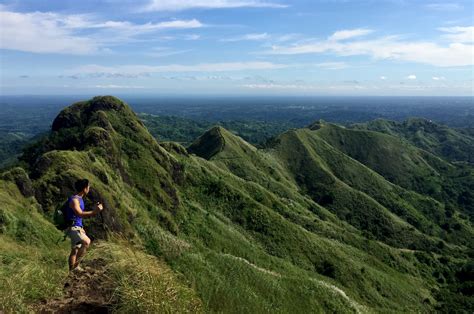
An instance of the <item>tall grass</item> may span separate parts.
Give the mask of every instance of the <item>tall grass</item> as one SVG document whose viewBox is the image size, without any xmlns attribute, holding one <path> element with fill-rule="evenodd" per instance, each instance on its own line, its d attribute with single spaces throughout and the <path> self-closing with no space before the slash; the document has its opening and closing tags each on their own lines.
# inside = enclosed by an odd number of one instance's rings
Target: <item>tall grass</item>
<svg viewBox="0 0 474 314">
<path fill-rule="evenodd" d="M 53 248 L 49 251 L 31 246 L 21 246 L 4 236 L 0 236 L 0 310 L 7 313 L 22 312 L 27 312 L 31 310 L 30 306 L 34 303 L 43 300 L 55 297 L 60 297 L 64 281 L 67 275 L 67 265 L 66 261 L 67 255 L 67 250 Z"/>
<path fill-rule="evenodd" d="M 61 295 L 62 284 L 67 274 L 67 247 L 64 242 L 59 243 L 55 242 L 61 238 L 61 233 L 38 212 L 35 201 L 22 196 L 14 184 L 0 180 L 0 202 L 2 206 L 0 210 L 0 311 L 11 312 L 27 312 L 30 304 L 40 300 Z"/>
<path fill-rule="evenodd" d="M 114 298 L 116 302 L 113 307 L 114 311 L 120 313 L 198 313 L 202 312 L 202 302 L 197 296 L 194 290 L 181 281 L 166 264 L 155 257 L 146 254 L 132 247 L 127 243 L 123 242 L 119 243 L 107 242 L 99 244 L 88 258 L 102 258 L 106 260 L 109 272 L 116 285 L 114 293 Z"/>
</svg>

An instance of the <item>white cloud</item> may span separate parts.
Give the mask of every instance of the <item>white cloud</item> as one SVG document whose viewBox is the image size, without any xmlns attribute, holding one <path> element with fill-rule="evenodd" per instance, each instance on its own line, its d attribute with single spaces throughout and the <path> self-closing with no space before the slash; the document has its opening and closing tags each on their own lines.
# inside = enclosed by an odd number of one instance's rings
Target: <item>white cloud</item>
<svg viewBox="0 0 474 314">
<path fill-rule="evenodd" d="M 442 37 L 447 39 L 453 42 L 460 43 L 474 43 L 474 26 L 470 26 L 466 27 L 454 26 L 456 27 L 445 27 L 439 28 L 439 30 L 448 34 L 443 35 Z"/>
<path fill-rule="evenodd" d="M 310 90 L 315 88 L 312 86 L 307 85 L 291 84 L 278 84 L 270 83 L 268 84 L 245 84 L 241 86 L 246 88 L 253 89 L 260 89 L 258 90 L 267 89 L 265 90 L 274 89 L 287 89 Z"/>
<path fill-rule="evenodd" d="M 252 34 L 247 34 L 240 36 L 223 39 L 220 41 L 224 42 L 228 42 L 247 41 L 257 41 L 267 39 L 270 37 L 267 33 L 256 33 Z"/>
<path fill-rule="evenodd" d="M 405 78 L 411 80 L 416 80 L 417 78 L 417 76 L 413 74 L 409 75 Z"/>
<path fill-rule="evenodd" d="M 134 39 L 139 37 L 143 39 L 143 35 L 152 34 L 168 30 L 173 30 L 196 29 L 206 26 L 199 21 L 195 19 L 189 20 L 175 20 L 156 23 L 135 24 L 127 21 L 121 22 L 108 21 L 104 23 L 94 24 L 91 23 L 89 27 L 97 28 L 98 32 L 94 37 L 100 41 L 106 43 L 118 43 L 120 44 Z M 162 36 L 161 39 L 166 40 L 175 39 L 175 37 L 169 36 Z M 154 39 L 158 39 L 155 36 Z"/>
<path fill-rule="evenodd" d="M 152 29 L 162 29 L 167 28 L 180 29 L 199 28 L 203 26 L 203 24 L 197 20 L 195 19 L 191 19 L 193 20 L 177 20 L 165 22 L 163 22 L 155 24 L 149 23 L 143 25 L 148 27 L 148 26 Z"/>
<path fill-rule="evenodd" d="M 373 30 L 369 29 L 362 29 L 361 28 L 357 29 L 345 30 L 337 31 L 328 38 L 331 41 L 340 41 L 353 38 L 358 37 L 364 36 L 373 32 Z"/>
<path fill-rule="evenodd" d="M 331 70 L 337 70 L 347 68 L 348 66 L 346 63 L 342 62 L 323 62 L 325 63 L 321 63 L 315 64 L 315 66 L 321 68 Z"/>
<path fill-rule="evenodd" d="M 149 52 L 145 53 L 146 56 L 155 57 L 163 57 L 181 54 L 192 51 L 192 49 L 176 50 L 173 49 L 168 47 L 155 47 Z"/>
<path fill-rule="evenodd" d="M 463 6 L 457 3 L 429 3 L 431 4 L 426 4 L 425 7 L 432 10 L 441 11 L 453 11 L 460 10 L 464 8 Z"/>
<path fill-rule="evenodd" d="M 234 77 L 228 76 L 217 75 L 199 76 L 188 76 L 184 75 L 186 76 L 163 76 L 159 78 L 166 80 L 183 81 L 235 81 L 240 79 Z"/>
<path fill-rule="evenodd" d="M 474 64 L 473 52 L 474 48 L 473 44 L 467 44 L 456 42 L 445 45 L 427 41 L 402 41 L 396 36 L 387 36 L 369 40 L 365 40 L 355 39 L 341 42 L 333 40 L 317 41 L 297 43 L 285 46 L 272 45 L 272 50 L 265 53 L 270 54 L 292 55 L 303 54 L 310 54 L 333 53 L 339 56 L 346 56 L 365 55 L 373 57 L 375 59 L 388 59 L 415 62 L 429 64 L 442 67 L 457 66 L 466 66 Z M 348 35 L 339 35 L 335 38 L 349 38 Z"/>
<path fill-rule="evenodd" d="M 280 42 L 284 42 L 294 40 L 302 36 L 301 34 L 293 33 L 289 34 L 280 35 L 280 36 L 276 38 L 276 41 Z"/>
<path fill-rule="evenodd" d="M 90 86 L 90 88 L 109 89 L 141 89 L 145 88 L 144 86 L 128 85 L 120 85 L 109 84 L 105 85 L 98 85 Z"/>
<path fill-rule="evenodd" d="M 260 83 L 251 83 L 240 85 L 240 87 L 257 92 L 286 92 L 290 91 L 320 94 L 332 94 L 341 95 L 341 93 L 349 95 L 393 95 L 393 93 L 400 93 L 412 95 L 441 95 L 452 94 L 456 95 L 463 94 L 472 94 L 472 81 L 457 82 L 455 85 L 449 84 L 413 82 L 409 84 L 381 84 L 377 82 L 363 81 L 365 82 L 351 81 L 335 81 L 331 82 L 320 82 L 317 84 L 310 84 L 303 82 L 282 82 Z"/>
<path fill-rule="evenodd" d="M 380 76 L 380 80 L 385 80 L 388 78 L 385 76 Z"/>
<path fill-rule="evenodd" d="M 0 48 L 41 53 L 62 53 L 85 54 L 96 52 L 100 50 L 100 46 L 98 42 L 90 38 L 83 36 L 76 35 L 71 30 L 64 26 L 64 19 L 60 18 L 57 14 L 36 12 L 32 13 L 19 13 L 0 10 L 0 25 L 1 33 Z"/>
<path fill-rule="evenodd" d="M 443 76 L 434 76 L 433 75 L 432 80 L 438 81 L 447 79 Z"/>
<path fill-rule="evenodd" d="M 258 0 L 178 0 L 180 1 L 172 0 L 151 0 L 146 6 L 141 9 L 144 11 L 180 11 L 182 10 L 199 8 L 204 9 L 215 9 L 238 8 L 246 7 L 261 8 L 283 8 L 288 7 L 288 5 L 277 3 Z"/>
<path fill-rule="evenodd" d="M 186 20 L 175 20 L 156 23 L 135 24 L 127 21 L 98 21 L 87 15 L 66 15 L 48 12 L 19 13 L 5 10 L 4 7 L 0 7 L 0 26 L 1 32 L 0 49 L 7 49 L 38 53 L 90 54 L 107 51 L 107 45 L 122 44 L 137 36 L 167 29 L 191 29 L 205 26 L 196 19 Z M 88 35 L 83 35 L 84 30 L 88 30 Z"/>
<path fill-rule="evenodd" d="M 197 34 L 192 34 L 188 35 L 185 35 L 184 38 L 186 40 L 197 40 L 201 38 L 201 36 Z"/>
<path fill-rule="evenodd" d="M 273 83 L 244 84 L 240 86 L 248 89 L 255 90 L 259 90 L 286 91 L 295 90 L 307 92 L 311 92 L 328 93 L 344 91 L 351 92 L 357 91 L 366 90 L 370 88 L 369 86 L 365 86 L 351 82 L 333 82 L 330 84 L 321 84 L 313 85 L 315 84 L 293 83 L 283 83 L 277 82 Z"/>
<path fill-rule="evenodd" d="M 140 33 L 168 29 L 188 29 L 199 28 L 204 26 L 201 22 L 196 19 L 186 20 L 174 20 L 155 23 L 136 24 L 126 21 L 96 21 L 85 15 L 62 16 L 55 14 L 51 14 L 56 17 L 56 19 L 58 26 L 62 26 L 66 29 L 108 29 L 136 33 Z"/>
<path fill-rule="evenodd" d="M 81 75 L 88 74 L 111 76 L 142 75 L 151 73 L 184 72 L 223 72 L 232 71 L 255 70 L 264 70 L 279 69 L 287 67 L 289 65 L 280 64 L 276 64 L 269 62 L 229 62 L 227 63 L 203 63 L 191 65 L 172 64 L 156 66 L 142 65 L 103 66 L 99 65 L 87 65 L 76 68 L 69 71 L 72 74 L 77 74 Z"/>
</svg>

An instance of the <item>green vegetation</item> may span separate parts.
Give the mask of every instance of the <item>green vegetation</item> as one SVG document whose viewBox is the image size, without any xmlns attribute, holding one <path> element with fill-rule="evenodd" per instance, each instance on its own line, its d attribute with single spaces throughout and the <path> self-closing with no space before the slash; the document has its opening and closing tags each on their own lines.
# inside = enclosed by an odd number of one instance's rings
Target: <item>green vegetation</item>
<svg viewBox="0 0 474 314">
<path fill-rule="evenodd" d="M 191 144 L 194 140 L 208 129 L 214 126 L 220 126 L 232 132 L 247 141 L 255 145 L 261 146 L 265 144 L 267 140 L 297 125 L 296 123 L 275 121 L 257 121 L 249 119 L 217 121 L 195 120 L 188 118 L 173 116 L 161 116 L 142 113 L 139 116 L 151 134 L 160 141 L 170 141 L 177 142 L 185 146 Z"/>
<path fill-rule="evenodd" d="M 50 223 L 46 220 L 40 212 L 38 203 L 32 198 L 25 198 L 20 192 L 14 183 L 0 180 L 0 201 L 2 205 L 0 209 L 0 303 L 6 312 L 26 312 L 28 304 L 41 299 L 60 295 L 62 285 L 67 269 L 64 261 L 67 254 L 66 246 L 61 242 L 58 246 L 57 241 L 61 239 L 61 233 Z"/>
<path fill-rule="evenodd" d="M 406 132 L 398 131 L 400 135 L 389 131 L 390 135 L 372 131 L 347 129 L 331 124 L 327 124 L 317 131 L 318 135 L 334 147 L 379 173 L 391 182 L 410 190 L 430 196 L 445 204 L 447 209 L 458 206 L 467 216 L 472 216 L 474 199 L 472 191 L 474 179 L 471 165 L 463 163 L 448 163 L 454 156 L 442 154 L 446 147 L 456 146 L 466 153 L 473 150 L 474 144 L 474 138 L 463 137 L 454 130 L 433 123 L 425 120 L 414 119 L 404 122 L 405 127 L 397 126 Z M 408 142 L 407 138 L 416 145 L 416 140 L 409 138 L 414 129 L 418 129 L 417 134 L 426 138 L 438 139 L 427 146 L 419 145 L 422 149 L 416 148 Z M 386 125 L 399 125 L 393 122 L 377 120 L 372 123 L 379 126 Z M 446 225 L 446 221 L 442 222 L 440 217 L 434 218 L 439 226 Z M 449 139 L 441 143 L 440 138 L 445 137 Z M 463 159 L 466 155 L 460 154 L 458 160 Z M 453 218 L 449 213 L 447 218 Z M 420 124 L 426 126 L 421 128 Z"/>
<path fill-rule="evenodd" d="M 318 123 L 307 128 L 291 130 L 277 136 L 263 149 L 259 149 L 222 127 L 213 127 L 196 139 L 187 150 L 177 142 L 158 143 L 131 109 L 117 98 L 105 96 L 74 104 L 64 109 L 56 118 L 48 135 L 26 149 L 19 166 L 2 174 L 0 229 L 0 301 L 5 311 L 24 311 L 44 299 L 59 298 L 66 271 L 67 244 L 55 242 L 62 236 L 50 222 L 52 211 L 72 191 L 75 179 L 86 177 L 91 181 L 92 187 L 86 207 L 101 199 L 106 209 L 102 216 L 87 221 L 86 230 L 97 241 L 87 259 L 92 263 L 100 260 L 113 288 L 113 298 L 108 306 L 118 312 L 336 312 L 424 312 L 472 309 L 472 260 L 473 238 L 471 199 L 473 168 L 469 165 L 452 163 L 394 136 L 371 131 L 345 129 L 335 125 Z"/>
<path fill-rule="evenodd" d="M 465 161 L 470 163 L 474 163 L 474 134 L 468 129 L 454 129 L 425 119 L 413 118 L 402 122 L 398 122 L 380 119 L 375 120 L 364 124 L 355 124 L 352 128 L 370 130 L 385 133 L 404 139 L 416 146 L 451 161 Z"/>
<path fill-rule="evenodd" d="M 165 263 L 132 247 L 127 243 L 123 241 L 119 241 L 114 243 L 101 244 L 88 259 L 104 259 L 110 269 L 110 275 L 117 285 L 114 294 L 117 299 L 116 304 L 112 307 L 114 311 L 125 313 L 135 312 L 144 313 L 198 313 L 202 312 L 202 305 L 200 300 L 194 291 L 182 283 Z"/>
<path fill-rule="evenodd" d="M 0 132 L 0 168 L 5 167 L 15 162 L 17 157 L 21 154 L 22 149 L 28 141 L 28 136 L 22 133 Z"/>
</svg>

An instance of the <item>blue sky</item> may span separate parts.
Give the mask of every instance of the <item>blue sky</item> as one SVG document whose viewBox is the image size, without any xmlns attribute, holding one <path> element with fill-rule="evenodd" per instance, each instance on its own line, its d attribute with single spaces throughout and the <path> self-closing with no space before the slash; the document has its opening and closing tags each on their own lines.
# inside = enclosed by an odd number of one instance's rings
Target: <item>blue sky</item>
<svg viewBox="0 0 474 314">
<path fill-rule="evenodd" d="M 39 0 L 8 1 L 0 1 L 1 94 L 122 94 L 151 95 L 155 94 L 314 95 L 474 95 L 474 10 L 472 1 L 350 0 L 134 0 L 80 0 Z"/>
</svg>

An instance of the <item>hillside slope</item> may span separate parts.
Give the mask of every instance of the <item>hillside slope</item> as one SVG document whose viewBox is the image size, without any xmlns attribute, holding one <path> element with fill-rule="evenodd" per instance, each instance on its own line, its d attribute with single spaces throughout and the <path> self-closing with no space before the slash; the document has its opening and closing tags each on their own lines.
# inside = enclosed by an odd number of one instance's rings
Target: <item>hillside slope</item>
<svg viewBox="0 0 474 314">
<path fill-rule="evenodd" d="M 380 119 L 375 120 L 364 124 L 356 124 L 352 126 L 355 129 L 370 130 L 384 133 L 408 140 L 411 143 L 418 147 L 445 158 L 451 161 L 465 161 L 470 163 L 474 163 L 474 137 L 470 134 L 461 130 L 452 129 L 444 125 L 438 124 L 429 120 L 417 118 L 413 118 L 402 122 L 398 122 Z"/>
<path fill-rule="evenodd" d="M 0 302 L 6 311 L 21 310 L 41 300 L 61 297 L 66 265 L 67 245 L 54 243 L 60 236 L 49 221 L 53 208 L 69 194 L 76 179 L 87 177 L 93 186 L 86 207 L 101 199 L 106 208 L 103 216 L 87 221 L 86 229 L 93 238 L 100 241 L 88 257 L 92 262 L 100 256 L 111 271 L 117 298 L 107 305 L 109 309 L 128 311 L 283 312 L 426 312 L 459 302 L 448 296 L 457 294 L 455 273 L 466 264 L 469 244 L 449 236 L 438 224 L 437 215 L 444 212 L 443 204 L 431 198 L 390 183 L 381 175 L 332 146 L 310 129 L 295 130 L 280 135 L 270 149 L 259 150 L 222 128 L 214 128 L 202 135 L 188 150 L 176 143 L 157 143 L 129 107 L 117 98 L 105 95 L 64 108 L 54 121 L 51 133 L 26 151 L 22 158 L 24 169 L 16 168 L 2 174 L 1 211 L 1 280 Z M 452 217 L 460 224 L 459 239 L 472 236 L 472 225 L 460 216 L 458 207 L 454 207 Z M 20 280 L 11 280 L 26 275 L 20 264 L 26 265 L 30 275 L 43 274 L 30 282 L 32 293 L 25 293 Z M 174 293 L 168 294 L 159 287 L 171 287 Z M 35 263 L 35 256 L 40 256 L 44 263 Z M 427 209 L 433 209 L 433 216 L 427 214 Z M 421 224 L 416 227 L 409 217 Z"/>
</svg>

